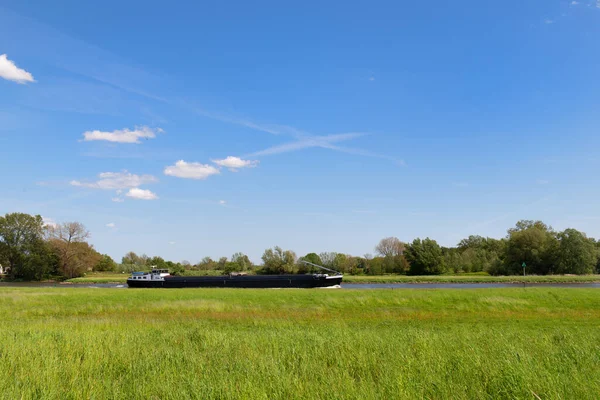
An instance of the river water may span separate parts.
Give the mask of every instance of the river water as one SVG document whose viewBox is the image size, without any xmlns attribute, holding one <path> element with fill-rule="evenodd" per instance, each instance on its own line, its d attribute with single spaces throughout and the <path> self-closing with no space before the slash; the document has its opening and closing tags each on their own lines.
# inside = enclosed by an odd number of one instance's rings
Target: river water
<svg viewBox="0 0 600 400">
<path fill-rule="evenodd" d="M 493 288 L 520 288 L 543 287 L 566 288 L 595 288 L 600 289 L 600 283 L 373 283 L 367 284 L 347 283 L 343 283 L 340 289 L 357 290 L 382 289 L 470 289 Z M 32 287 L 55 288 L 102 288 L 127 289 L 127 284 L 70 284 L 29 282 L 25 283 L 5 282 L 0 282 L 0 289 L 4 287 Z"/>
</svg>

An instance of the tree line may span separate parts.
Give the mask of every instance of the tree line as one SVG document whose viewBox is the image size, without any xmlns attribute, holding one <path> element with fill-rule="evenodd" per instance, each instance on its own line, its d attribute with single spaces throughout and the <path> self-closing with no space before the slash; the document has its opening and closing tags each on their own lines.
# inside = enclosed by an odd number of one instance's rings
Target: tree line
<svg viewBox="0 0 600 400">
<path fill-rule="evenodd" d="M 90 271 L 129 272 L 154 268 L 167 269 L 173 274 L 181 274 L 246 272 L 260 274 L 305 273 L 317 271 L 314 267 L 301 261 L 305 261 L 349 274 L 363 274 L 374 275 L 389 274 L 430 275 L 452 273 L 484 272 L 494 275 L 512 275 L 522 273 L 525 264 L 526 273 L 539 275 L 554 274 L 583 274 L 600 273 L 600 242 L 575 229 L 568 229 L 558 232 L 540 221 L 521 220 L 507 231 L 506 237 L 498 239 L 473 235 L 460 241 L 455 247 L 443 247 L 431 238 L 418 239 L 405 243 L 395 237 L 383 238 L 374 249 L 375 255 L 356 256 L 335 252 L 309 253 L 299 258 L 293 251 L 276 247 L 265 250 L 261 258 L 263 264 L 255 265 L 243 252 L 216 260 L 206 257 L 197 263 L 168 261 L 159 256 L 138 255 L 129 251 L 118 264 L 108 255 L 99 253 L 87 241 L 90 235 L 86 228 L 78 221 L 45 226 L 41 216 L 18 213 L 10 213 L 0 218 L 0 263 L 9 279 L 31 280 L 54 279 L 67 279 L 81 276 Z"/>
</svg>

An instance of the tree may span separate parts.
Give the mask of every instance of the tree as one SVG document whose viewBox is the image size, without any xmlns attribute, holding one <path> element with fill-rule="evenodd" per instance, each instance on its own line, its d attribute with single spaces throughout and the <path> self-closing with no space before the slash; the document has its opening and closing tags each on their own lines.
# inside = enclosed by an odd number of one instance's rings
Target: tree
<svg viewBox="0 0 600 400">
<path fill-rule="evenodd" d="M 122 264 L 124 264 L 132 266 L 145 266 L 145 265 L 141 257 L 136 254 L 135 252 L 131 251 L 127 253 L 122 258 Z"/>
<path fill-rule="evenodd" d="M 231 263 L 233 263 L 236 268 L 237 271 L 246 271 L 252 269 L 253 265 L 248 256 L 240 252 L 237 252 L 232 255 L 231 259 Z"/>
<path fill-rule="evenodd" d="M 78 277 L 84 274 L 86 270 L 90 270 L 99 262 L 101 255 L 93 249 L 94 248 L 84 241 L 89 237 L 89 233 L 82 223 L 74 222 L 67 222 L 48 228 L 49 245 L 58 257 L 59 261 L 59 269 L 62 275 L 68 278 Z"/>
<path fill-rule="evenodd" d="M 225 270 L 228 262 L 228 258 L 226 257 L 221 257 L 218 262 L 218 269 L 221 270 Z"/>
<path fill-rule="evenodd" d="M 328 268 L 334 268 L 335 266 L 335 259 L 338 253 L 334 252 L 324 252 L 320 253 L 319 257 L 321 260 L 321 265 Z"/>
<path fill-rule="evenodd" d="M 160 269 L 167 269 L 167 266 L 165 261 L 162 257 L 156 256 L 154 256 L 148 260 L 148 265 L 155 268 Z"/>
<path fill-rule="evenodd" d="M 115 271 L 117 266 L 113 259 L 109 256 L 105 254 L 104 254 L 96 264 L 93 269 L 95 271 Z"/>
<path fill-rule="evenodd" d="M 554 272 L 562 274 L 588 274 L 593 273 L 598 259 L 595 245 L 585 234 L 574 229 L 567 229 L 558 234 L 559 243 L 555 257 L 556 263 L 556 269 Z"/>
<path fill-rule="evenodd" d="M 323 266 L 323 263 L 320 257 L 315 253 L 309 253 L 304 256 L 298 259 L 298 273 L 303 274 L 310 272 L 317 268 L 311 265 L 301 262 L 304 261 L 314 264 Z"/>
<path fill-rule="evenodd" d="M 35 280 L 39 280 L 47 276 L 52 272 L 54 259 L 49 253 L 48 249 L 43 240 L 44 228 L 42 217 L 39 215 L 34 216 L 22 213 L 10 213 L 0 218 L 0 263 L 9 269 L 9 276 L 14 279 Z"/>
<path fill-rule="evenodd" d="M 375 257 L 366 261 L 368 261 L 368 271 L 367 271 L 369 275 L 381 275 L 385 272 L 384 257 Z"/>
<path fill-rule="evenodd" d="M 526 263 L 527 268 L 531 274 L 547 274 L 556 269 L 555 265 L 556 261 L 554 258 L 557 254 L 558 241 L 555 233 L 552 228 L 539 221 L 532 221 L 524 220 L 517 222 L 516 227 L 508 230 L 508 236 L 506 252 L 504 260 L 506 267 L 506 271 L 510 273 L 519 273 L 521 270 L 522 263 Z"/>
<path fill-rule="evenodd" d="M 405 252 L 406 258 L 410 265 L 409 273 L 412 275 L 425 275 L 440 274 L 445 271 L 444 260 L 441 248 L 436 241 L 428 238 L 422 240 L 418 238 L 408 245 Z"/>
<path fill-rule="evenodd" d="M 486 238 L 483 237 L 478 235 L 471 235 L 467 238 L 461 240 L 457 246 L 460 251 L 464 251 L 471 248 L 472 249 L 482 248 L 485 246 Z"/>
<path fill-rule="evenodd" d="M 207 271 L 212 270 L 216 270 L 217 268 L 217 264 L 209 257 L 204 257 L 195 267 L 199 270 Z"/>
<path fill-rule="evenodd" d="M 284 250 L 277 246 L 272 249 L 266 249 L 261 258 L 262 258 L 264 265 L 261 272 L 267 274 L 274 274 L 289 273 L 293 272 L 294 267 L 296 260 L 296 256 L 294 252 L 290 250 Z"/>
<path fill-rule="evenodd" d="M 390 256 L 392 257 L 402 255 L 405 249 L 405 244 L 395 237 L 389 237 L 382 239 L 379 243 L 375 248 L 376 253 L 384 257 Z"/>
</svg>

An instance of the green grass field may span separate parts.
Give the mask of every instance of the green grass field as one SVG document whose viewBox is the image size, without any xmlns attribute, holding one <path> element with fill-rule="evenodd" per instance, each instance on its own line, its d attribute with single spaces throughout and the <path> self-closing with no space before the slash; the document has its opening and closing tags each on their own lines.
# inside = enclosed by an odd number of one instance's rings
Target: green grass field
<svg viewBox="0 0 600 400">
<path fill-rule="evenodd" d="M 409 276 L 403 275 L 387 275 L 377 276 L 359 275 L 355 276 L 351 275 L 344 275 L 344 283 L 524 283 L 579 283 L 600 282 L 600 275 L 584 275 L 578 276 L 574 275 L 522 276 L 494 276 L 475 274 L 464 274 L 462 275 Z M 72 283 L 125 283 L 129 274 L 111 273 L 90 273 L 84 277 L 71 279 L 66 282 Z"/>
<path fill-rule="evenodd" d="M 598 399 L 600 392 L 600 291 L 596 289 L 540 288 L 441 290 L 305 290 L 165 289 L 11 288 L 0 288 L 0 396 L 5 399 L 184 399 L 242 398 L 247 399 L 378 399 L 409 398 L 456 399 Z"/>
</svg>

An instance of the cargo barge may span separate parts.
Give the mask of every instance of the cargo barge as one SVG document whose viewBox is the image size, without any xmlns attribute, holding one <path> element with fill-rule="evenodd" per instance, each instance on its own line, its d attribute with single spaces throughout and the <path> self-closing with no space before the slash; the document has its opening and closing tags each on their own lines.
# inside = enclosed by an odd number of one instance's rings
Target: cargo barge
<svg viewBox="0 0 600 400">
<path fill-rule="evenodd" d="M 306 274 L 259 275 L 249 275 L 241 273 L 233 273 L 228 275 L 216 276 L 171 276 L 167 270 L 154 269 L 150 272 L 134 272 L 127 280 L 128 286 L 132 288 L 213 288 L 219 287 L 228 288 L 316 288 L 339 287 L 342 281 L 343 275 L 337 271 L 332 275 L 322 273 Z"/>
</svg>

